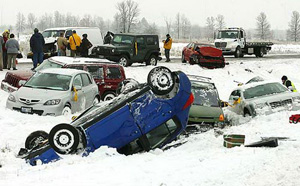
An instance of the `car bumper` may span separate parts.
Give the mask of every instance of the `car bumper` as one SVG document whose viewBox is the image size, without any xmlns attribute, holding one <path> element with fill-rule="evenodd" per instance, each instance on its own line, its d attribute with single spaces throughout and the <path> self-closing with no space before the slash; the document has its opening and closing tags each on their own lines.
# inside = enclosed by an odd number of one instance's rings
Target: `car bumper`
<svg viewBox="0 0 300 186">
<path fill-rule="evenodd" d="M 13 92 L 17 90 L 18 88 L 11 85 L 3 81 L 1 83 L 1 89 L 7 92 Z"/>
<path fill-rule="evenodd" d="M 289 110 L 290 111 L 295 111 L 300 109 L 300 103 L 294 103 L 296 104 L 288 105 L 284 106 L 275 108 L 267 107 L 262 108 L 260 109 L 256 108 L 255 111 L 254 115 L 267 115 L 278 112 L 283 111 Z"/>
<path fill-rule="evenodd" d="M 46 105 L 48 106 L 41 104 L 28 105 L 18 102 L 14 102 L 7 100 L 6 104 L 6 108 L 24 113 L 29 114 L 36 114 L 44 116 L 50 115 L 48 116 L 57 116 L 62 114 L 63 106 L 62 104 L 56 105 Z"/>
</svg>

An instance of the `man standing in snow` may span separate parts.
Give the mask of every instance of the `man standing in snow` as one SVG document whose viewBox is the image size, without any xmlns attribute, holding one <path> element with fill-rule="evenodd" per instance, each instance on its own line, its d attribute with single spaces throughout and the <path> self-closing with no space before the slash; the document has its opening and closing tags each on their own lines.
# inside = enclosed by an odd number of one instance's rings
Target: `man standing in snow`
<svg viewBox="0 0 300 186">
<path fill-rule="evenodd" d="M 44 37 L 43 36 L 36 27 L 34 30 L 34 33 L 30 39 L 30 44 L 31 50 L 33 53 L 33 66 L 32 70 L 34 70 L 37 66 L 38 62 L 40 65 L 43 61 L 43 59 L 44 55 L 43 50 L 45 43 Z"/>
<path fill-rule="evenodd" d="M 289 80 L 288 80 L 287 76 L 284 75 L 284 77 L 283 75 L 281 79 L 283 84 L 284 85 L 289 89 L 294 92 L 298 92 L 297 91 L 294 84 Z"/>
<path fill-rule="evenodd" d="M 13 70 L 17 70 L 16 67 L 16 57 L 19 51 L 19 45 L 18 41 L 14 38 L 14 34 L 10 34 L 10 39 L 6 42 L 5 47 L 7 50 L 8 59 L 7 64 L 8 62 L 7 67 L 9 68 L 7 68 L 9 71 L 12 65 L 13 69 Z"/>
<path fill-rule="evenodd" d="M 77 35 L 75 29 L 74 31 L 73 29 L 72 34 L 69 38 L 69 42 L 71 50 L 71 57 L 79 56 L 80 54 L 80 46 L 82 41 L 80 37 L 80 36 Z"/>
<path fill-rule="evenodd" d="M 172 45 L 172 39 L 169 34 L 166 35 L 167 39 L 165 40 L 163 40 L 165 52 L 166 60 L 166 62 L 170 62 L 171 61 L 170 58 L 170 52 Z"/>
</svg>

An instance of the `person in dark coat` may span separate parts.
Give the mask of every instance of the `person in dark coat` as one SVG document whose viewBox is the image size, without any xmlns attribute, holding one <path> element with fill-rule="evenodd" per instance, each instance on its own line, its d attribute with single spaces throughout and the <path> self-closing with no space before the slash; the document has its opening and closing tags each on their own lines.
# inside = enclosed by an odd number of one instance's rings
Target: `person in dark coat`
<svg viewBox="0 0 300 186">
<path fill-rule="evenodd" d="M 112 32 L 108 31 L 104 38 L 104 44 L 110 44 L 112 39 L 114 35 Z"/>
<path fill-rule="evenodd" d="M 36 27 L 34 30 L 34 33 L 30 39 L 30 44 L 31 50 L 33 53 L 33 66 L 32 70 L 34 70 L 37 66 L 39 62 L 40 65 L 43 61 L 44 53 L 43 54 L 43 49 L 45 45 L 45 41 L 43 36 Z"/>
<path fill-rule="evenodd" d="M 82 37 L 83 37 L 82 42 L 80 46 L 81 50 L 81 57 L 88 57 L 88 50 L 93 46 L 87 38 L 87 34 L 83 34 Z"/>
</svg>

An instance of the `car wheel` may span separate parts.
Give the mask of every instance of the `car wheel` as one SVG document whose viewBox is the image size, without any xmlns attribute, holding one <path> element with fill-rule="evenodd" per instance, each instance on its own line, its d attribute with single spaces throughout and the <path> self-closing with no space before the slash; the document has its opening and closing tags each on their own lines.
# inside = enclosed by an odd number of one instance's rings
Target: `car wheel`
<svg viewBox="0 0 300 186">
<path fill-rule="evenodd" d="M 241 48 L 239 46 L 236 48 L 235 55 L 234 53 L 235 58 L 239 58 L 241 55 Z"/>
<path fill-rule="evenodd" d="M 71 115 L 72 113 L 70 106 L 65 106 L 63 110 L 62 111 L 62 115 L 67 116 Z"/>
<path fill-rule="evenodd" d="M 57 153 L 62 154 L 71 154 L 76 152 L 78 145 L 79 147 L 80 138 L 79 131 L 71 125 L 69 124 L 58 124 L 50 131 L 49 136 L 49 143 L 50 145 Z"/>
<path fill-rule="evenodd" d="M 163 95 L 167 94 L 172 91 L 173 88 L 175 84 L 175 77 L 174 73 L 172 73 L 170 69 L 169 69 L 165 67 L 161 66 L 159 67 L 153 68 L 149 73 L 147 78 L 147 82 L 148 84 L 151 88 L 153 92 L 154 93 L 158 95 Z"/>
<path fill-rule="evenodd" d="M 103 101 L 107 101 L 112 99 L 116 97 L 116 93 L 111 91 L 107 91 L 109 92 L 105 92 L 103 95 Z"/>
<path fill-rule="evenodd" d="M 157 65 L 157 57 L 155 55 L 151 55 L 149 59 L 146 61 L 146 65 L 150 65 L 155 66 Z"/>
<path fill-rule="evenodd" d="M 124 56 L 121 56 L 119 60 L 119 64 L 125 67 L 132 65 L 131 64 L 129 61 L 128 57 L 126 55 L 122 55 Z"/>
<path fill-rule="evenodd" d="M 264 55 L 264 49 L 262 48 L 260 48 L 259 51 L 257 51 L 255 55 L 257 56 L 255 57 L 263 57 Z"/>
<path fill-rule="evenodd" d="M 182 56 L 181 59 L 182 63 L 186 63 L 185 56 L 184 57 L 184 52 L 182 52 Z"/>
<path fill-rule="evenodd" d="M 192 58 L 191 57 L 189 62 L 192 66 L 193 65 L 195 64 L 195 60 Z"/>
<path fill-rule="evenodd" d="M 100 101 L 98 97 L 95 97 L 93 101 L 93 105 L 95 105 L 99 103 Z"/>
<path fill-rule="evenodd" d="M 244 113 L 244 117 L 248 117 L 252 115 L 251 114 L 249 110 L 247 109 L 245 109 Z"/>
<path fill-rule="evenodd" d="M 32 149 L 40 144 L 44 141 L 48 139 L 48 135 L 49 136 L 47 132 L 43 131 L 36 131 L 29 134 L 29 135 L 26 139 L 25 144 L 25 148 L 28 149 Z"/>
</svg>

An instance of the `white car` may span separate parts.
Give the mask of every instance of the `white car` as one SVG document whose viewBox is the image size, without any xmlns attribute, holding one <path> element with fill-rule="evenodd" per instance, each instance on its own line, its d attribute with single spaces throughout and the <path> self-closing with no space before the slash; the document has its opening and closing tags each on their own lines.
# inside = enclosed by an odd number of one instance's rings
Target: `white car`
<svg viewBox="0 0 300 186">
<path fill-rule="evenodd" d="M 99 102 L 100 98 L 98 90 L 98 87 L 88 72 L 82 70 L 50 68 L 36 72 L 25 84 L 16 91 L 10 94 L 7 100 L 6 105 L 7 108 L 25 113 L 56 116 L 61 115 L 66 115 L 84 110 L 94 104 Z"/>
<path fill-rule="evenodd" d="M 300 108 L 300 94 L 297 92 L 292 92 L 283 85 L 278 82 L 266 81 L 259 81 L 250 83 L 240 86 L 233 90 L 229 98 L 228 104 L 232 105 L 228 109 L 240 115 L 249 116 L 254 116 L 258 115 L 269 114 L 283 110 L 296 110 Z"/>
</svg>

